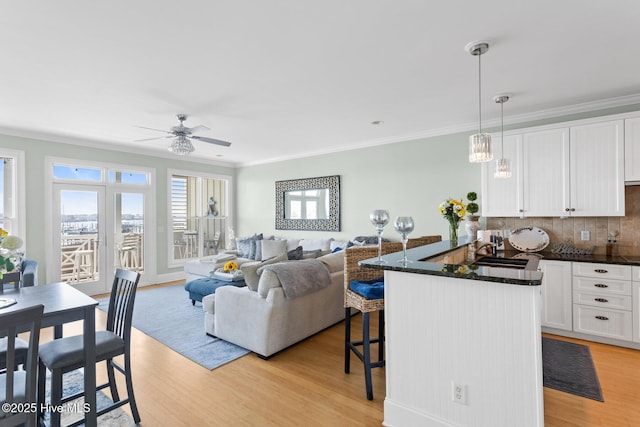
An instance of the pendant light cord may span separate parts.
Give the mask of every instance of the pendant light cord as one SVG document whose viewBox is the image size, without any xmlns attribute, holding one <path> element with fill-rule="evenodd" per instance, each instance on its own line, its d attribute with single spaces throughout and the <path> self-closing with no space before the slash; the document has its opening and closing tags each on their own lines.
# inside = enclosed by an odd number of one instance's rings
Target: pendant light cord
<svg viewBox="0 0 640 427">
<path fill-rule="evenodd" d="M 502 101 L 501 104 L 501 158 L 504 159 L 504 111 L 503 113 L 504 107 L 504 101 Z"/>
<path fill-rule="evenodd" d="M 479 134 L 483 133 L 482 132 L 481 121 L 481 62 L 482 50 L 480 50 L 478 54 L 478 64 L 479 85 L 478 83 L 479 91 Z"/>
</svg>

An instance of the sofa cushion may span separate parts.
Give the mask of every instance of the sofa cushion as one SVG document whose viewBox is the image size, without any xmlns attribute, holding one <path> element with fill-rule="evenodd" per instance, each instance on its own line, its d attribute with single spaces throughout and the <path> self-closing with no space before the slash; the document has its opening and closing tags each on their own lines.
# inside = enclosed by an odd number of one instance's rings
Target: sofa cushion
<svg viewBox="0 0 640 427">
<path fill-rule="evenodd" d="M 325 251 L 329 251 L 331 242 L 334 239 L 330 238 L 328 239 L 301 239 L 299 243 L 302 247 L 304 251 L 311 251 L 316 250 Z"/>
<path fill-rule="evenodd" d="M 287 253 L 287 256 L 289 260 L 299 260 L 303 259 L 303 251 L 302 246 L 299 246 L 293 250 L 289 250 Z"/>
<path fill-rule="evenodd" d="M 317 250 L 311 250 L 309 251 L 303 250 L 303 259 L 308 259 L 317 258 L 322 255 L 322 251 L 319 249 L 315 249 Z"/>
<path fill-rule="evenodd" d="M 242 272 L 247 286 L 250 290 L 254 291 L 258 291 L 258 285 L 260 277 L 257 271 L 260 267 L 270 264 L 287 260 L 286 254 L 284 253 L 263 261 L 251 261 L 243 264 L 240 268 Z"/>
<path fill-rule="evenodd" d="M 286 240 L 262 240 L 261 242 L 262 250 L 261 248 L 262 256 L 261 260 L 266 260 L 279 255 L 287 253 L 287 244 Z"/>
<path fill-rule="evenodd" d="M 320 257 L 317 259 L 325 264 L 330 273 L 332 273 L 344 270 L 344 252 L 335 252 L 337 253 L 331 253 Z"/>
</svg>

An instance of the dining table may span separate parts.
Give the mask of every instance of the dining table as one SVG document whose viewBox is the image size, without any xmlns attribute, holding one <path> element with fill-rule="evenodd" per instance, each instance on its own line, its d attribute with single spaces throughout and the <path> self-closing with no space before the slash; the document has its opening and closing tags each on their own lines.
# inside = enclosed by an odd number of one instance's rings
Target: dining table
<svg viewBox="0 0 640 427">
<path fill-rule="evenodd" d="M 93 427 L 97 426 L 96 386 L 95 308 L 99 302 L 67 283 L 51 283 L 42 285 L 18 288 L 4 292 L 0 297 L 15 299 L 16 303 L 7 307 L 0 309 L 0 313 L 5 313 L 40 304 L 44 305 L 44 309 L 41 328 L 54 327 L 54 338 L 59 340 L 63 335 L 63 324 L 83 320 L 83 331 L 84 353 L 86 363 L 84 369 L 84 379 L 85 401 L 88 410 L 84 415 L 86 427 Z"/>
</svg>

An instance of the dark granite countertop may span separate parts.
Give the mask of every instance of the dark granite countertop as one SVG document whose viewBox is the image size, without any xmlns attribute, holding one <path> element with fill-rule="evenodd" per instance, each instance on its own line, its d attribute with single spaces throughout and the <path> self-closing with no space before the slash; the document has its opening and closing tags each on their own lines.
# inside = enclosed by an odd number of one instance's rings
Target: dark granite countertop
<svg viewBox="0 0 640 427">
<path fill-rule="evenodd" d="M 542 273 L 538 271 L 492 267 L 482 267 L 459 264 L 446 264 L 424 261 L 424 259 L 434 257 L 467 245 L 469 240 L 464 236 L 455 244 L 448 240 L 420 247 L 407 250 L 407 257 L 411 262 L 405 266 L 402 262 L 402 252 L 396 252 L 382 257 L 388 262 L 384 264 L 374 264 L 375 258 L 359 262 L 361 266 L 377 269 L 399 271 L 421 274 L 446 276 L 474 280 L 490 281 L 510 284 L 535 286 L 541 284 Z M 527 254 L 513 250 L 498 251 L 497 257 L 518 258 L 534 257 L 540 260 L 549 260 L 613 264 L 640 266 L 640 256 L 626 255 L 607 256 L 602 254 L 582 255 L 560 254 L 545 251 L 531 254 Z"/>
<path fill-rule="evenodd" d="M 435 262 L 429 262 L 423 260 L 463 247 L 469 243 L 465 235 L 455 243 L 448 240 L 407 250 L 407 257 L 411 262 L 405 265 L 402 261 L 403 256 L 402 251 L 383 256 L 384 264 L 375 264 L 376 258 L 361 261 L 359 265 L 369 268 L 406 272 L 418 274 L 433 275 L 483 281 L 494 282 L 516 285 L 537 286 L 541 284 L 542 275 L 541 271 L 509 268 L 487 267 L 482 267 L 470 265 L 446 264 Z"/>
</svg>

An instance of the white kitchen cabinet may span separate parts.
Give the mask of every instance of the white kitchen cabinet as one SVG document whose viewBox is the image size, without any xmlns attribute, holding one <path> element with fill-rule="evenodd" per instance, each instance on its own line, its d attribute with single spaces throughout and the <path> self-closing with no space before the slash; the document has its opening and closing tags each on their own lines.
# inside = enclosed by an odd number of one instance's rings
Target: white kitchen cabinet
<svg viewBox="0 0 640 427">
<path fill-rule="evenodd" d="M 589 263 L 573 262 L 573 328 L 575 332 L 630 342 L 634 335 L 633 319 L 636 315 L 633 309 L 632 284 L 632 267 L 627 265 Z"/>
<path fill-rule="evenodd" d="M 568 207 L 572 216 L 624 216 L 625 211 L 624 194 L 624 156 L 623 119 L 570 127 L 570 203 Z"/>
<path fill-rule="evenodd" d="M 640 344 L 640 267 L 634 266 L 632 269 L 632 296 L 633 318 L 633 341 Z"/>
<path fill-rule="evenodd" d="M 505 136 L 504 147 L 504 154 L 502 154 L 502 143 L 500 136 L 494 137 L 493 142 L 494 161 L 482 163 L 482 203 L 481 201 L 482 210 L 481 214 L 486 217 L 514 217 L 521 216 L 522 208 L 522 135 Z M 512 174 L 511 178 L 494 178 L 496 160 L 502 157 L 506 158 L 511 161 L 511 168 Z"/>
<path fill-rule="evenodd" d="M 625 121 L 625 134 L 624 138 L 625 142 L 625 181 L 630 182 L 640 182 L 640 117 L 627 119 Z"/>
<path fill-rule="evenodd" d="M 543 273 L 542 286 L 541 285 L 542 296 L 542 313 L 541 326 L 570 331 L 572 331 L 572 313 L 573 309 L 572 298 L 572 263 L 563 261 L 540 260 L 539 267 Z"/>
<path fill-rule="evenodd" d="M 505 136 L 505 157 L 512 159 L 513 174 L 511 179 L 493 179 L 494 161 L 482 166 L 483 217 L 505 216 L 550 217 L 625 216 L 624 185 L 625 179 L 624 156 L 625 142 L 623 138 L 624 120 L 605 121 L 522 133 Z M 640 121 L 637 125 L 639 153 L 640 149 Z M 494 152 L 498 152 L 500 139 L 494 137 L 496 141 Z"/>
<path fill-rule="evenodd" d="M 565 216 L 569 214 L 567 210 L 570 198 L 570 179 L 569 168 L 570 164 L 569 127 L 544 131 L 527 133 L 523 136 L 523 207 L 525 216 Z"/>
</svg>

